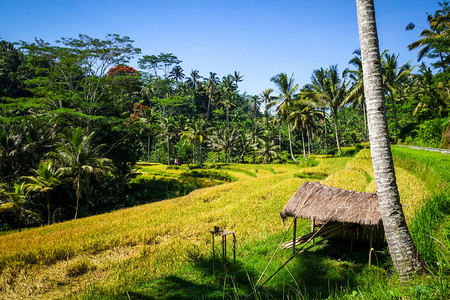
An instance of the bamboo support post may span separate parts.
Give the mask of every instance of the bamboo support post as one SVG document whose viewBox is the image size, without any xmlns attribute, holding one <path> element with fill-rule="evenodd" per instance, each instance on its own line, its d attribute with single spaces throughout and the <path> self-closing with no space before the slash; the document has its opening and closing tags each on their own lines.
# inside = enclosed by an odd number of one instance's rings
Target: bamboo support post
<svg viewBox="0 0 450 300">
<path fill-rule="evenodd" d="M 295 251 L 296 237 L 297 220 L 297 218 L 294 218 L 293 231 L 293 235 L 292 248 L 292 252 L 294 255 Z"/>
<path fill-rule="evenodd" d="M 215 267 L 214 265 L 215 261 L 214 263 L 215 258 L 214 245 L 214 234 L 216 233 L 212 232 L 211 231 L 212 235 L 212 266 L 213 274 L 215 274 Z"/>
<path fill-rule="evenodd" d="M 222 254 L 223 258 L 222 256 L 223 262 L 223 270 L 225 274 L 226 272 L 226 235 L 222 235 Z"/>
<path fill-rule="evenodd" d="M 233 234 L 233 258 L 234 270 L 236 270 L 236 238 L 234 232 Z"/>
<path fill-rule="evenodd" d="M 373 236 L 373 232 L 371 228 L 370 230 L 370 236 L 369 249 L 370 247 L 369 252 L 369 269 L 371 266 L 371 260 L 372 248 Z"/>
</svg>

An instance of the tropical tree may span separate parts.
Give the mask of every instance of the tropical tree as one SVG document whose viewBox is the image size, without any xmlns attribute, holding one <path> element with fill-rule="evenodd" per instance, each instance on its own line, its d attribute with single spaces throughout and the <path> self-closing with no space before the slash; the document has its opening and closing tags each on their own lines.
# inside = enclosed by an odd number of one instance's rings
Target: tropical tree
<svg viewBox="0 0 450 300">
<path fill-rule="evenodd" d="M 387 123 L 386 110 L 383 99 L 383 86 L 382 69 L 378 43 L 378 38 L 375 19 L 374 0 L 356 0 L 359 34 L 364 81 L 364 91 L 367 104 L 370 147 L 380 209 L 389 250 L 396 270 L 402 279 L 407 278 L 411 273 L 423 271 L 424 267 L 411 238 L 403 212 L 395 177 L 395 173 L 389 139 L 389 133 Z"/>
<path fill-rule="evenodd" d="M 174 66 L 172 70 L 171 70 L 169 74 L 169 78 L 172 78 L 176 83 L 180 82 L 184 79 L 185 75 L 184 76 L 183 69 L 178 65 L 176 66 Z"/>
<path fill-rule="evenodd" d="M 44 195 L 46 199 L 47 205 L 47 224 L 50 225 L 51 214 L 51 210 L 50 193 L 57 187 L 63 183 L 60 179 L 62 172 L 56 168 L 51 161 L 42 161 L 39 165 L 37 170 L 35 169 L 31 169 L 32 176 L 23 176 L 22 178 L 25 183 L 24 187 L 27 192 L 33 191 L 34 192 L 38 192 Z"/>
<path fill-rule="evenodd" d="M 52 46 L 48 43 L 41 40 L 36 39 L 34 43 L 22 43 L 22 49 L 26 50 L 29 57 L 36 58 L 38 57 L 43 58 L 48 62 L 47 76 L 41 76 L 27 82 L 34 86 L 41 86 L 40 91 L 52 86 L 52 90 L 46 92 L 50 98 L 54 98 L 56 92 L 67 101 L 78 100 L 80 109 L 85 113 L 90 114 L 95 114 L 104 106 L 100 105 L 104 100 L 109 82 L 106 77 L 107 73 L 110 68 L 121 64 L 125 64 L 136 55 L 140 53 L 140 49 L 132 46 L 133 40 L 126 36 L 122 37 L 117 34 L 108 34 L 103 40 L 79 34 L 78 38 L 62 38 L 57 42 L 64 46 Z"/>
<path fill-rule="evenodd" d="M 439 117 L 444 117 L 446 110 L 450 105 L 450 98 L 445 92 L 441 81 L 437 80 L 436 76 L 434 76 L 432 70 L 423 63 L 419 68 L 419 74 L 412 74 L 412 80 L 410 93 L 410 97 L 418 101 L 415 108 L 414 107 L 413 115 L 418 117 L 419 119 Z"/>
<path fill-rule="evenodd" d="M 270 132 L 266 132 L 263 136 L 259 137 L 257 143 L 257 149 L 256 153 L 260 159 L 262 159 L 263 164 L 272 162 L 273 160 L 277 155 L 277 149 L 278 147 L 272 138 L 272 134 Z"/>
<path fill-rule="evenodd" d="M 315 103 L 308 100 L 299 96 L 298 98 L 289 109 L 288 114 L 286 118 L 286 122 L 293 123 L 292 131 L 297 130 L 301 131 L 303 151 L 303 155 L 306 161 L 309 162 L 309 160 L 306 154 L 305 139 L 306 134 L 308 138 L 308 146 L 309 144 L 309 128 L 314 122 L 314 120 L 318 119 L 322 114 L 315 109 Z"/>
<path fill-rule="evenodd" d="M 190 122 L 187 122 L 185 129 L 182 133 L 182 137 L 194 145 L 198 147 L 198 159 L 201 169 L 202 167 L 202 144 L 206 141 L 209 129 L 207 127 L 207 123 L 205 119 L 195 119 Z M 195 157 L 195 149 L 193 152 L 193 157 Z M 195 161 L 193 158 L 193 164 Z"/>
<path fill-rule="evenodd" d="M 281 73 L 271 78 L 271 81 L 275 83 L 280 93 L 276 100 L 271 103 L 270 106 L 277 106 L 277 112 L 284 120 L 288 112 L 290 106 L 294 100 L 297 92 L 299 88 L 298 84 L 294 84 L 293 73 L 290 77 L 285 73 Z M 292 148 L 292 141 L 291 136 L 290 123 L 288 122 L 289 145 L 291 157 L 295 163 L 297 161 L 294 156 Z"/>
<path fill-rule="evenodd" d="M 438 4 L 442 7 L 433 14 L 428 14 L 427 19 L 429 25 L 429 29 L 425 29 L 418 35 L 422 38 L 408 45 L 410 51 L 418 48 L 422 48 L 418 54 L 418 61 L 422 60 L 423 57 L 438 58 L 438 62 L 433 64 L 434 67 L 440 67 L 445 74 L 450 63 L 450 46 L 448 41 L 450 33 L 450 6 L 448 1 L 444 1 Z M 406 28 L 406 30 L 411 30 L 415 28 L 415 24 L 411 23 Z"/>
<path fill-rule="evenodd" d="M 319 104 L 320 103 L 325 107 L 329 109 L 333 118 L 336 143 L 339 154 L 343 156 L 340 146 L 339 140 L 338 121 L 338 110 L 344 105 L 347 94 L 348 82 L 346 77 L 348 70 L 344 70 L 341 77 L 335 64 L 327 69 L 317 69 L 313 71 L 312 82 L 308 87 L 310 91 L 305 94 Z"/>
<path fill-rule="evenodd" d="M 163 117 L 159 125 L 160 127 L 160 132 L 158 136 L 164 139 L 166 144 L 167 156 L 167 165 L 170 165 L 170 159 L 171 143 L 173 139 L 177 136 L 178 136 L 179 131 L 178 125 L 174 117 L 170 116 L 168 117 Z"/>
<path fill-rule="evenodd" d="M 274 101 L 276 97 L 271 95 L 271 94 L 273 91 L 274 90 L 270 88 L 265 90 L 260 94 L 260 96 L 261 100 L 264 105 L 264 115 L 265 119 L 266 127 L 268 127 L 269 111 L 269 104 L 273 102 Z"/>
<path fill-rule="evenodd" d="M 209 77 L 206 82 L 206 86 L 208 93 L 208 98 L 207 115 L 207 119 L 211 118 L 210 117 L 210 109 L 213 98 L 214 93 L 216 90 L 216 88 L 219 83 L 219 78 L 218 78 L 216 73 L 212 72 L 211 71 Z"/>
<path fill-rule="evenodd" d="M 366 148 L 367 139 L 368 137 L 367 124 L 367 120 L 366 107 L 364 95 L 364 86 L 362 66 L 361 55 L 361 51 L 362 50 L 358 49 L 353 52 L 354 56 L 348 63 L 356 67 L 356 70 L 349 70 L 349 78 L 353 81 L 352 86 L 344 102 L 345 103 L 351 103 L 355 106 L 361 108 L 363 116 L 364 128 L 365 132 L 364 137 L 364 148 Z"/>
<path fill-rule="evenodd" d="M 230 124 L 229 119 L 229 112 L 231 107 L 236 105 L 233 102 L 233 96 L 235 91 L 237 87 L 234 82 L 233 78 L 230 74 L 222 79 L 222 83 L 221 84 L 224 95 L 224 100 L 223 98 L 221 102 L 226 108 L 226 118 L 227 126 L 228 128 Z"/>
<path fill-rule="evenodd" d="M 240 74 L 240 72 L 235 71 L 233 75 L 231 75 L 232 78 L 235 84 L 236 88 L 237 90 L 238 88 L 238 83 L 243 81 L 243 78 L 244 76 Z"/>
<path fill-rule="evenodd" d="M 381 60 L 383 75 L 383 83 L 385 94 L 385 98 L 389 100 L 392 106 L 392 111 L 394 119 L 395 124 L 394 135 L 396 135 L 396 131 L 401 129 L 398 121 L 397 114 L 397 110 L 396 103 L 400 97 L 399 98 L 399 94 L 403 89 L 404 85 L 410 81 L 410 76 L 413 69 L 409 64 L 409 62 L 400 66 L 399 67 L 398 60 L 398 55 L 393 54 L 389 54 L 388 51 L 383 51 Z"/>
<path fill-rule="evenodd" d="M 88 198 L 88 190 L 91 175 L 96 174 L 105 174 L 112 169 L 109 166 L 111 159 L 100 157 L 100 150 L 103 145 L 93 146 L 92 143 L 92 139 L 95 133 L 95 131 L 87 135 L 84 135 L 83 128 L 77 127 L 71 134 L 62 136 L 62 140 L 58 145 L 55 151 L 50 153 L 50 156 L 54 157 L 60 166 L 58 170 L 60 172 L 64 175 L 70 176 L 73 180 L 73 184 L 76 196 L 76 202 L 74 219 L 77 220 L 80 200 L 85 191 Z"/>
<path fill-rule="evenodd" d="M 203 77 L 199 75 L 199 71 L 195 69 L 196 70 L 191 70 L 190 77 L 190 78 L 192 82 L 192 89 L 195 90 L 199 81 L 199 80 Z"/>
</svg>

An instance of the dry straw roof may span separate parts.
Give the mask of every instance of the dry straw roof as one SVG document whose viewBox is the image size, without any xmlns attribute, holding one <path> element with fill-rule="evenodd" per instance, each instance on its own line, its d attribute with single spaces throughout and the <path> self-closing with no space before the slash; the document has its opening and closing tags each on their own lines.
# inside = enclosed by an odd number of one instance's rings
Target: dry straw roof
<svg viewBox="0 0 450 300">
<path fill-rule="evenodd" d="M 378 201 L 376 193 L 367 193 L 341 189 L 323 185 L 319 183 L 304 182 L 302 186 L 294 193 L 280 214 L 283 219 L 290 217 L 297 217 L 305 219 L 311 219 L 315 218 L 316 221 L 327 221 L 349 223 L 354 223 L 364 225 L 377 225 L 381 220 Z"/>
</svg>

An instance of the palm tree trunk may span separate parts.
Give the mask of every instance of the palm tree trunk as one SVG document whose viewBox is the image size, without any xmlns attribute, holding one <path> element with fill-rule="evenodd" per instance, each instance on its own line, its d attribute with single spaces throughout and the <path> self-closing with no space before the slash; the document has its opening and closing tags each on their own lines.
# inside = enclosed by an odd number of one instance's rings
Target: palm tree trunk
<svg viewBox="0 0 450 300">
<path fill-rule="evenodd" d="M 79 201 L 81 197 L 82 189 L 80 176 L 82 175 L 78 175 L 76 181 L 76 204 L 74 220 L 76 220 L 78 215 L 79 203 Z"/>
<path fill-rule="evenodd" d="M 170 165 L 170 144 L 169 137 L 167 137 L 167 165 Z"/>
<path fill-rule="evenodd" d="M 311 134 L 310 133 L 310 129 L 307 128 L 306 130 L 307 136 L 308 153 L 308 158 L 311 154 L 311 143 L 310 141 L 311 137 L 310 139 Z"/>
<path fill-rule="evenodd" d="M 362 104 L 363 112 L 364 128 L 365 132 L 364 139 L 364 149 L 366 149 L 367 145 L 368 132 L 367 123 L 367 117 L 366 106 L 364 102 L 364 100 Z"/>
<path fill-rule="evenodd" d="M 48 217 L 48 221 L 47 225 L 50 225 L 50 217 L 51 213 L 50 206 L 50 199 L 48 191 L 46 194 L 47 202 L 47 209 Z"/>
<path fill-rule="evenodd" d="M 308 162 L 308 157 L 306 155 L 305 143 L 304 134 L 304 127 L 302 127 L 301 134 L 302 138 L 303 154 L 304 157 L 307 162 Z"/>
<path fill-rule="evenodd" d="M 390 147 L 386 113 L 386 109 L 383 99 L 382 74 L 375 17 L 374 0 L 356 0 L 360 43 L 363 70 L 364 92 L 367 105 L 370 146 L 375 180 L 383 224 L 390 253 L 395 268 L 401 279 L 406 279 L 414 272 L 420 272 L 424 271 L 423 263 L 414 245 L 407 227 L 401 204 L 396 182 L 394 166 Z"/>
<path fill-rule="evenodd" d="M 201 142 L 199 145 L 199 156 L 200 168 L 203 168 L 202 163 L 202 151 Z"/>
<path fill-rule="evenodd" d="M 211 93 L 208 98 L 207 113 L 207 118 L 209 121 L 210 115 L 209 117 L 210 113 L 211 99 Z"/>
<path fill-rule="evenodd" d="M 229 128 L 229 106 L 227 103 L 226 110 L 226 116 L 227 128 Z"/>
<path fill-rule="evenodd" d="M 333 112 L 334 123 L 335 129 L 335 134 L 336 142 L 339 154 L 342 158 L 344 156 L 341 150 L 339 141 L 338 132 L 337 114 L 336 112 L 335 112 Z"/>
<path fill-rule="evenodd" d="M 290 128 L 290 124 L 288 124 L 288 131 L 289 141 L 289 145 L 291 157 L 296 164 L 297 162 L 297 161 L 294 156 L 292 146 L 291 133 Z"/>
<path fill-rule="evenodd" d="M 150 148 L 151 136 L 152 135 L 148 134 L 148 139 L 147 143 L 148 141 L 147 148 L 147 163 L 149 163 L 150 159 Z"/>
<path fill-rule="evenodd" d="M 323 120 L 324 128 L 323 132 L 324 136 L 324 141 L 326 149 L 326 154 L 328 154 L 329 150 L 327 139 L 327 134 L 326 115 L 325 108 L 323 108 L 323 114 L 324 118 Z"/>
</svg>

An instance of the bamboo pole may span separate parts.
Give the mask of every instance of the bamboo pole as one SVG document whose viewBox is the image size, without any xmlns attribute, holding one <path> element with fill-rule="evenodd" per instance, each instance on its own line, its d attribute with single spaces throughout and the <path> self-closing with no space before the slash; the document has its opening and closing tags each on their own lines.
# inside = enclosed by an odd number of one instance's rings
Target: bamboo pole
<svg viewBox="0 0 450 300">
<path fill-rule="evenodd" d="M 371 228 L 370 231 L 370 236 L 369 249 L 370 247 L 369 252 L 369 269 L 371 266 L 371 256 L 373 248 L 372 249 L 373 236 L 373 232 Z"/>
<path fill-rule="evenodd" d="M 292 251 L 293 255 L 295 252 L 296 236 L 297 220 L 297 218 L 294 218 L 293 231 L 292 249 Z"/>
</svg>

